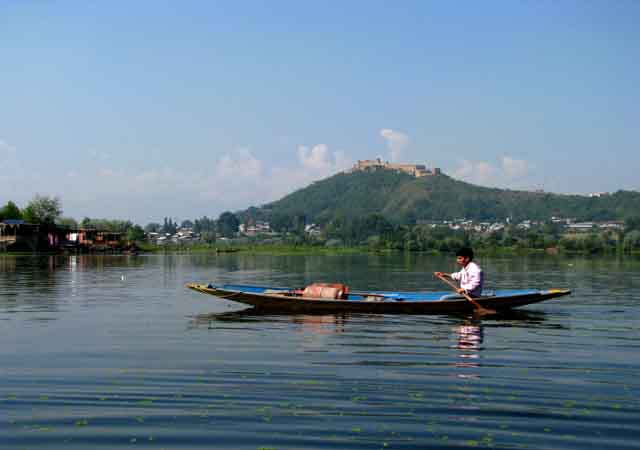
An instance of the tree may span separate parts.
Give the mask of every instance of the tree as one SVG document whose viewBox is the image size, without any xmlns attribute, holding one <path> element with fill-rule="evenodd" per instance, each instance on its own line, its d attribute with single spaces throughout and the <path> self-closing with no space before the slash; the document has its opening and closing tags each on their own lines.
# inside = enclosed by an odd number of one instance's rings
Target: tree
<svg viewBox="0 0 640 450">
<path fill-rule="evenodd" d="M 59 198 L 55 197 L 41 196 L 38 193 L 29 203 L 25 209 L 23 215 L 26 222 L 37 224 L 53 225 L 57 219 L 61 216 L 62 212 L 61 204 Z"/>
<path fill-rule="evenodd" d="M 626 251 L 640 250 L 640 230 L 633 230 L 625 235 L 624 242 L 623 246 Z"/>
<path fill-rule="evenodd" d="M 22 213 L 15 203 L 9 200 L 4 207 L 0 209 L 0 221 L 7 219 L 11 219 L 18 220 L 22 219 L 23 217 Z"/>
<path fill-rule="evenodd" d="M 162 232 L 164 233 L 175 234 L 177 230 L 177 224 L 173 222 L 171 218 L 164 217 L 164 224 L 162 228 Z"/>
<path fill-rule="evenodd" d="M 290 216 L 286 214 L 279 213 L 275 213 L 270 217 L 270 221 L 269 221 L 271 229 L 277 232 L 283 232 L 285 233 L 290 230 L 293 226 L 292 220 Z"/>
<path fill-rule="evenodd" d="M 292 231 L 298 235 L 300 236 L 304 235 L 304 232 L 306 224 L 306 218 L 304 213 L 302 212 L 298 212 L 294 214 L 292 219 L 293 225 Z"/>
<path fill-rule="evenodd" d="M 92 222 L 90 218 L 88 217 L 84 217 L 81 222 L 80 224 L 81 228 L 86 229 L 91 228 L 92 226 Z"/>
<path fill-rule="evenodd" d="M 238 218 L 234 214 L 230 212 L 223 212 L 219 217 L 217 222 L 218 230 L 222 236 L 229 237 L 233 237 L 237 231 L 240 223 Z"/>
<path fill-rule="evenodd" d="M 65 227 L 71 229 L 76 229 L 78 228 L 78 224 L 76 220 L 74 218 L 70 217 L 62 217 L 57 220 L 57 224 L 60 226 Z"/>
<path fill-rule="evenodd" d="M 180 225 L 180 228 L 187 229 L 193 229 L 194 225 L 194 223 L 190 220 L 183 220 Z"/>
<path fill-rule="evenodd" d="M 152 232 L 159 232 L 161 228 L 161 225 L 158 223 L 150 222 L 152 223 L 148 223 L 145 227 L 144 230 L 149 233 Z"/>
<path fill-rule="evenodd" d="M 127 234 L 127 239 L 132 242 L 136 241 L 140 241 L 145 239 L 145 234 L 143 228 L 138 225 L 134 225 L 128 229 Z"/>
<path fill-rule="evenodd" d="M 201 233 L 201 239 L 208 244 L 214 244 L 216 240 L 215 232 L 213 231 L 205 231 Z"/>
<path fill-rule="evenodd" d="M 193 226 L 193 231 L 196 233 L 200 233 L 207 232 L 215 234 L 216 227 L 215 226 L 215 220 L 211 219 L 204 215 L 201 219 L 196 219 Z"/>
<path fill-rule="evenodd" d="M 125 233 L 135 225 L 130 221 L 115 220 L 103 219 L 92 219 L 88 217 L 84 217 L 81 223 L 81 228 L 90 229 L 94 229 L 104 231 L 120 232 Z"/>
<path fill-rule="evenodd" d="M 635 215 L 631 216 L 630 216 L 625 219 L 624 228 L 625 232 L 629 232 L 635 230 L 640 230 L 640 216 Z"/>
</svg>

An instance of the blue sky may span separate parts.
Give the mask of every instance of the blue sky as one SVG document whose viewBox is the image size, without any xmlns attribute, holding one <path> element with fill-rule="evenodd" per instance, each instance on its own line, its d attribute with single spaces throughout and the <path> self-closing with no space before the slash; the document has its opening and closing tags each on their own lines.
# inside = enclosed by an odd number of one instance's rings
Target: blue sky
<svg viewBox="0 0 640 450">
<path fill-rule="evenodd" d="M 141 224 L 171 216 L 180 220 L 263 204 L 352 165 L 356 160 L 376 158 L 436 166 L 454 177 L 482 185 L 570 193 L 586 193 L 639 188 L 640 48 L 640 1 L 532 1 L 444 2 L 417 1 L 233 2 L 185 1 L 96 2 L 0 0 L 0 204 L 12 200 L 22 207 L 36 194 L 60 196 L 66 216 L 130 219 Z"/>
</svg>

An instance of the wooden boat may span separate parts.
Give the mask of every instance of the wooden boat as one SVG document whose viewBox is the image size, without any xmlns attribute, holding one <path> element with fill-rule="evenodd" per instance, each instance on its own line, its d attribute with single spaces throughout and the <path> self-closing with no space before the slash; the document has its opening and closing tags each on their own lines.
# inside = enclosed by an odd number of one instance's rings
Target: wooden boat
<svg viewBox="0 0 640 450">
<path fill-rule="evenodd" d="M 223 299 L 254 306 L 256 309 L 290 313 L 359 313 L 404 314 L 439 314 L 472 312 L 475 306 L 463 297 L 447 292 L 423 291 L 419 292 L 357 291 L 350 292 L 340 299 L 303 296 L 302 290 L 280 287 L 226 284 L 220 286 L 196 284 L 187 284 L 188 288 Z M 570 290 L 565 289 L 531 290 L 504 290 L 491 292 L 473 299 L 483 307 L 497 311 L 502 311 L 571 294 Z"/>
</svg>

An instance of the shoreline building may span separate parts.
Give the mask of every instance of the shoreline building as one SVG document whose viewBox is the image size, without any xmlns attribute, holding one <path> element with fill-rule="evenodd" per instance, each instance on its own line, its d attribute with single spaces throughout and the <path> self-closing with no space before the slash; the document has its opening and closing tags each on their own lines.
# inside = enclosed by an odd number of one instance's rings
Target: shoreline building
<svg viewBox="0 0 640 450">
<path fill-rule="evenodd" d="M 89 229 L 74 229 L 58 226 L 54 224 L 33 224 L 27 223 L 22 220 L 5 220 L 0 222 L 0 251 L 54 251 L 71 250 L 102 251 L 122 249 L 126 246 L 126 233 Z"/>
<path fill-rule="evenodd" d="M 394 170 L 406 173 L 417 178 L 427 176 L 432 176 L 439 175 L 442 173 L 440 168 L 428 168 L 424 165 L 409 164 L 401 163 L 390 163 L 379 158 L 372 160 L 358 160 L 356 164 L 352 168 L 350 172 L 370 170 L 371 171 L 381 169 Z"/>
</svg>

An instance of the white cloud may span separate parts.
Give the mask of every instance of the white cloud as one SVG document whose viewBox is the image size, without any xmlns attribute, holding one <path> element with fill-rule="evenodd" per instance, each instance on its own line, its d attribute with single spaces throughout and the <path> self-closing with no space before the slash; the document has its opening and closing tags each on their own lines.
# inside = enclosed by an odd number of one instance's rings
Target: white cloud
<svg viewBox="0 0 640 450">
<path fill-rule="evenodd" d="M 218 162 L 215 169 L 216 176 L 227 178 L 232 177 L 255 177 L 261 175 L 263 168 L 262 162 L 256 158 L 249 149 L 244 148 L 240 148 L 231 153 L 224 155 Z"/>
<path fill-rule="evenodd" d="M 16 152 L 16 148 L 5 141 L 1 139 L 0 140 L 0 154 L 5 153 L 14 153 Z"/>
<path fill-rule="evenodd" d="M 322 175 L 326 175 L 344 170 L 348 168 L 353 164 L 351 159 L 346 155 L 344 151 L 339 150 L 332 153 L 329 151 L 329 147 L 325 144 L 318 144 L 310 148 L 305 145 L 298 146 L 298 159 L 304 169 L 311 171 L 319 172 Z"/>
<path fill-rule="evenodd" d="M 334 162 L 335 160 L 334 167 L 335 171 L 343 171 L 353 166 L 353 160 L 344 152 L 340 150 L 334 152 Z"/>
<path fill-rule="evenodd" d="M 319 179 L 325 178 L 349 167 L 353 163 L 342 150 L 332 152 L 326 144 L 318 144 L 313 146 L 301 145 L 296 149 L 297 165 L 292 167 L 278 165 L 268 168 L 247 149 L 239 149 L 221 157 L 215 166 L 215 176 L 205 173 L 191 175 L 192 179 L 199 179 L 202 186 L 201 197 L 223 209 L 243 209 L 249 206 L 263 204 L 280 198 Z"/>
<path fill-rule="evenodd" d="M 5 201 L 11 200 L 21 207 L 27 206 L 25 205 L 33 196 L 36 192 L 45 193 L 48 195 L 60 195 L 56 192 L 51 189 L 58 189 L 58 183 L 53 186 L 50 179 L 40 173 L 36 167 L 28 161 L 28 155 L 24 152 L 19 152 L 17 147 L 5 141 L 0 139 L 0 197 Z"/>
<path fill-rule="evenodd" d="M 196 165 L 183 166 L 167 165 L 153 158 L 147 160 L 148 167 L 135 167 L 118 164 L 117 158 L 100 157 L 99 151 L 90 154 L 103 164 L 96 166 L 77 165 L 64 167 L 66 176 L 57 182 L 54 190 L 46 177 L 37 177 L 34 171 L 11 170 L 8 174 L 0 171 L 0 191 L 20 205 L 26 202 L 36 191 L 61 197 L 66 215 L 80 219 L 84 216 L 129 219 L 142 225 L 167 217 L 192 219 L 206 215 L 214 217 L 226 210 L 233 211 L 274 201 L 317 180 L 330 176 L 352 165 L 351 159 L 342 151 L 334 151 L 325 144 L 296 147 L 287 162 L 267 164 L 247 148 L 237 148 L 215 159 L 201 161 Z M 28 165 L 18 160 L 16 148 L 0 140 L 0 165 L 8 162 L 10 156 L 13 164 L 19 169 Z"/>
<path fill-rule="evenodd" d="M 15 147 L 4 141 L 0 139 L 0 167 L 3 171 L 14 170 L 17 164 L 17 152 Z"/>
<path fill-rule="evenodd" d="M 405 148 L 409 141 L 409 137 L 405 134 L 391 129 L 380 129 L 380 134 L 387 142 L 387 146 L 390 151 L 390 162 L 401 162 L 402 152 L 404 148 Z"/>
<path fill-rule="evenodd" d="M 524 160 L 515 159 L 509 156 L 504 156 L 502 159 L 502 167 L 505 173 L 509 178 L 513 179 L 525 176 L 527 175 L 531 167 L 530 163 Z"/>
<path fill-rule="evenodd" d="M 98 150 L 91 148 L 93 149 L 89 149 L 89 153 L 92 158 L 97 160 L 100 161 L 105 161 L 111 159 L 111 154 L 102 151 L 98 151 Z"/>
<path fill-rule="evenodd" d="M 476 184 L 491 184 L 490 182 L 495 179 L 498 169 L 489 163 L 484 161 L 479 162 L 467 160 L 462 160 L 452 174 L 453 177 Z"/>
<path fill-rule="evenodd" d="M 476 184 L 499 187 L 522 188 L 526 187 L 528 174 L 533 165 L 528 161 L 516 159 L 509 156 L 503 156 L 496 165 L 486 161 L 477 161 L 463 160 L 459 161 L 457 168 L 453 170 L 452 176 L 461 180 Z"/>
<path fill-rule="evenodd" d="M 315 170 L 325 170 L 331 166 L 331 162 L 329 158 L 328 146 L 324 144 L 319 144 L 310 148 L 307 146 L 302 145 L 298 147 L 298 158 L 304 168 Z"/>
</svg>

